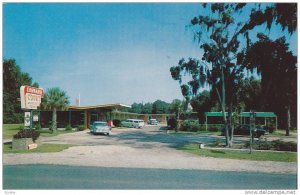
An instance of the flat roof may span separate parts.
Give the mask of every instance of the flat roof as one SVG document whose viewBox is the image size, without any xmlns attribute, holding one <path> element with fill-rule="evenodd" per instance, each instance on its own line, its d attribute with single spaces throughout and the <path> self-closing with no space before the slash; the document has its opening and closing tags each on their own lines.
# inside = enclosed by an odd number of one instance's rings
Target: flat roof
<svg viewBox="0 0 300 195">
<path fill-rule="evenodd" d="M 222 112 L 205 112 L 205 115 L 207 116 L 211 116 L 214 117 L 212 116 L 218 117 L 222 117 L 223 116 Z M 225 111 L 226 117 L 228 115 L 227 111 L 226 113 Z"/>
<path fill-rule="evenodd" d="M 68 110 L 84 110 L 95 109 L 99 108 L 114 109 L 126 108 L 130 108 L 130 106 L 124 104 L 116 103 L 114 104 L 104 104 L 100 105 L 86 106 L 69 106 Z"/>
<path fill-rule="evenodd" d="M 257 118 L 258 117 L 277 117 L 277 115 L 273 112 L 255 112 Z M 242 117 L 250 117 L 250 112 L 243 112 L 239 115 Z"/>
</svg>

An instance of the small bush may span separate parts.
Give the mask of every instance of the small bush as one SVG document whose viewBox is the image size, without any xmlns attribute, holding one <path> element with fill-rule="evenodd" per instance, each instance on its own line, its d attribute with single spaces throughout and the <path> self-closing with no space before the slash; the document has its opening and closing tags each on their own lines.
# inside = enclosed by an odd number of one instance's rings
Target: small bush
<svg viewBox="0 0 300 195">
<path fill-rule="evenodd" d="M 34 130 L 24 129 L 22 130 L 21 130 L 16 134 L 12 137 L 16 139 L 27 138 L 32 138 L 33 141 L 37 140 L 37 139 L 40 135 L 40 133 Z"/>
<path fill-rule="evenodd" d="M 272 144 L 270 142 L 264 141 L 260 141 L 256 144 L 255 145 L 255 149 L 262 150 L 270 150 L 272 148 Z"/>
<path fill-rule="evenodd" d="M 274 149 L 281 151 L 290 151 L 297 152 L 297 143 L 293 142 L 286 142 L 279 140 L 274 140 L 273 142 L 272 140 L 272 145 Z"/>
<path fill-rule="evenodd" d="M 178 122 L 177 121 L 175 118 L 170 118 L 167 122 L 168 128 L 171 129 L 176 129 L 177 127 Z"/>
<path fill-rule="evenodd" d="M 199 123 L 198 122 L 198 121 L 189 120 L 185 120 L 185 122 L 184 120 L 180 127 L 180 130 L 185 131 L 194 131 L 192 132 L 200 131 L 201 129 L 201 127 Z"/>
<path fill-rule="evenodd" d="M 120 127 L 121 125 L 121 121 L 119 119 L 115 119 L 114 118 L 113 123 L 115 127 Z"/>
<path fill-rule="evenodd" d="M 270 126 L 264 126 L 264 129 L 270 133 L 273 133 L 275 129 L 276 128 L 272 125 L 268 125 Z"/>
<path fill-rule="evenodd" d="M 81 131 L 85 130 L 85 129 L 84 125 L 78 125 L 77 127 L 77 131 Z"/>
<path fill-rule="evenodd" d="M 36 124 L 35 126 L 35 130 L 41 130 L 42 129 L 40 124 Z"/>
<path fill-rule="evenodd" d="M 220 130 L 225 127 L 224 126 L 223 124 L 218 125 L 218 124 L 214 125 L 208 125 L 208 131 L 215 132 L 222 131 Z"/>
<path fill-rule="evenodd" d="M 72 129 L 72 127 L 69 123 L 65 128 L 66 131 L 71 131 Z"/>
</svg>

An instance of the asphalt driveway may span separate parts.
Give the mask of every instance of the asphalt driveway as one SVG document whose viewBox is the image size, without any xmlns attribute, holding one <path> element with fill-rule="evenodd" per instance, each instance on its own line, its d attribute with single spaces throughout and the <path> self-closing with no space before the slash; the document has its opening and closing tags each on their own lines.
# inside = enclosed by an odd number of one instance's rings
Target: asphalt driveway
<svg viewBox="0 0 300 195">
<path fill-rule="evenodd" d="M 87 146 L 108 145 L 130 145 L 134 147 L 139 147 L 144 146 L 145 148 L 158 147 L 166 147 L 177 148 L 188 143 L 210 143 L 217 140 L 221 141 L 225 139 L 223 136 L 196 135 L 190 134 L 168 134 L 164 126 L 158 125 L 151 126 L 146 126 L 142 129 L 128 128 L 113 128 L 111 136 L 101 135 L 102 134 L 96 135 L 91 134 L 88 130 L 69 134 L 64 134 L 54 137 L 43 137 L 42 140 L 43 143 L 63 143 L 77 145 Z"/>
<path fill-rule="evenodd" d="M 91 135 L 88 130 L 84 131 L 66 134 L 62 134 L 54 137 L 46 137 L 42 138 L 42 143 L 61 143 L 72 144 L 75 146 L 58 153 L 43 153 L 21 154 L 3 154 L 3 165 L 28 164 L 47 164 L 66 165 L 83 166 L 106 167 L 141 168 L 178 169 L 216 170 L 223 171 L 243 171 L 275 173 L 284 173 L 297 174 L 297 164 L 293 163 L 262 161 L 252 161 L 228 159 L 220 159 L 208 157 L 202 157 L 181 151 L 176 148 L 187 143 L 200 142 L 207 143 L 219 139 L 224 139 L 220 136 L 208 136 L 188 134 L 167 134 L 165 130 L 160 126 L 147 126 L 142 129 L 113 129 L 113 133 L 109 136 L 101 135 Z"/>
</svg>

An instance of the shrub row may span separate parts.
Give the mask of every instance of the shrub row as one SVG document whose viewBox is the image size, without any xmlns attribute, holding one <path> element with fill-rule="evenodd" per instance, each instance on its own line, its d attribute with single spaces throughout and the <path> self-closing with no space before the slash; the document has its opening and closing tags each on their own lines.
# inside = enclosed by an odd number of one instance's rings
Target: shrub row
<svg viewBox="0 0 300 195">
<path fill-rule="evenodd" d="M 185 122 L 184 120 L 180 126 L 180 130 L 183 131 L 192 131 L 194 132 L 203 130 L 201 126 L 198 122 L 198 121 L 189 120 L 185 120 Z"/>
<path fill-rule="evenodd" d="M 293 142 L 286 142 L 279 140 L 273 140 L 275 141 L 267 142 L 262 142 L 260 141 L 253 143 L 252 147 L 254 148 L 252 149 L 263 150 L 271 150 L 271 149 L 279 151 L 288 151 L 297 152 L 297 143 Z M 249 147 L 250 145 L 250 143 L 248 142 L 246 142 L 245 147 Z"/>
</svg>

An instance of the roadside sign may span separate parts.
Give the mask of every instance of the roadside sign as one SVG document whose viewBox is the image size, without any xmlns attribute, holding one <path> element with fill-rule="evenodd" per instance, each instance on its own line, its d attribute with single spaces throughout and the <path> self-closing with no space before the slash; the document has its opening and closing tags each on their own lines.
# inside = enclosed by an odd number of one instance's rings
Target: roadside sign
<svg viewBox="0 0 300 195">
<path fill-rule="evenodd" d="M 34 122 L 38 121 L 38 115 L 33 115 L 33 120 Z"/>
<path fill-rule="evenodd" d="M 37 88 L 29 86 L 22 86 L 21 85 L 20 90 L 21 108 L 24 109 L 37 109 L 38 106 L 39 108 L 41 101 L 41 99 L 44 95 L 44 90 L 41 88 Z"/>
<path fill-rule="evenodd" d="M 25 127 L 29 127 L 31 123 L 30 117 L 31 119 L 31 113 L 29 112 L 25 112 L 24 121 L 24 125 Z"/>
</svg>

